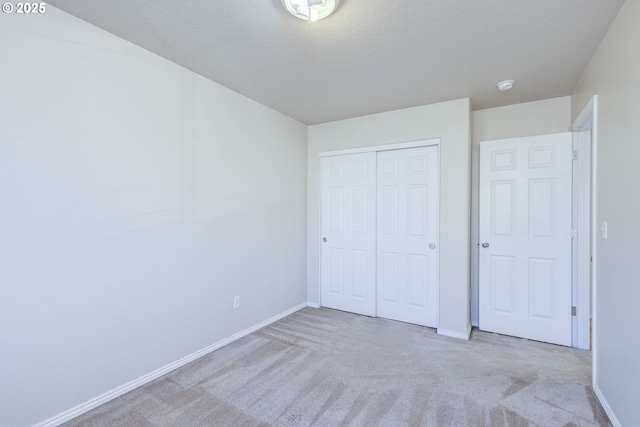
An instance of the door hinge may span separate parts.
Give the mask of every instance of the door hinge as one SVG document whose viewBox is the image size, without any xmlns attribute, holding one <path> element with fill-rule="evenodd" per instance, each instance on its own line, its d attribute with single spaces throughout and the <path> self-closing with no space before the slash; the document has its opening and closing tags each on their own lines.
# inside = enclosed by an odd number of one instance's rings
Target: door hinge
<svg viewBox="0 0 640 427">
<path fill-rule="evenodd" d="M 572 154 L 572 160 L 577 160 L 577 151 L 573 151 Z"/>
<path fill-rule="evenodd" d="M 571 232 L 571 238 L 574 239 L 577 237 L 577 229 L 572 229 Z"/>
<path fill-rule="evenodd" d="M 575 306 L 572 306 L 571 309 L 571 314 L 572 316 L 576 316 L 576 312 L 577 310 Z"/>
</svg>

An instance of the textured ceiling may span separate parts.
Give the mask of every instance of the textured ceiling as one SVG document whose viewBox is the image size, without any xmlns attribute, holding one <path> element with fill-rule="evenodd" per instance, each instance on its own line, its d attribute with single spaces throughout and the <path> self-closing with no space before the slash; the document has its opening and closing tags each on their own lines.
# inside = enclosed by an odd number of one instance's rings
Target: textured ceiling
<svg viewBox="0 0 640 427">
<path fill-rule="evenodd" d="M 334 14 L 311 25 L 288 14 L 279 0 L 218 0 L 200 1 L 150 0 L 50 0 L 50 4 L 153 52 L 306 124 L 313 124 L 466 97 L 471 97 L 474 110 L 569 95 L 621 6 L 624 0 L 343 0 Z M 500 93 L 495 84 L 504 79 L 516 79 L 516 86 L 510 92 Z"/>
</svg>

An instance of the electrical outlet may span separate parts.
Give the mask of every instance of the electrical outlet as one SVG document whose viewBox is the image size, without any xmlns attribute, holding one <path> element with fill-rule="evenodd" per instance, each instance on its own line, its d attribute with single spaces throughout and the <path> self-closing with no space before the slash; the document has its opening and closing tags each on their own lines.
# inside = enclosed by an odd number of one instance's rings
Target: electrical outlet
<svg viewBox="0 0 640 427">
<path fill-rule="evenodd" d="M 240 296 L 235 296 L 233 302 L 233 308 L 236 309 L 240 307 Z"/>
</svg>

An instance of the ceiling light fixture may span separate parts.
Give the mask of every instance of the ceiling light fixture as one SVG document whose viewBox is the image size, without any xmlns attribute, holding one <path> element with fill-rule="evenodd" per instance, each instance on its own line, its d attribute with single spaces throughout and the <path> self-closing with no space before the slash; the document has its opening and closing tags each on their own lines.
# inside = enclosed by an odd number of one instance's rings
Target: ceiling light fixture
<svg viewBox="0 0 640 427">
<path fill-rule="evenodd" d="M 282 0 L 283 4 L 290 13 L 298 18 L 306 20 L 310 23 L 315 22 L 328 16 L 337 8 L 340 0 Z"/>
<path fill-rule="evenodd" d="M 513 86 L 515 82 L 514 80 L 505 80 L 498 83 L 497 86 L 500 91 L 506 91 L 510 90 Z"/>
</svg>

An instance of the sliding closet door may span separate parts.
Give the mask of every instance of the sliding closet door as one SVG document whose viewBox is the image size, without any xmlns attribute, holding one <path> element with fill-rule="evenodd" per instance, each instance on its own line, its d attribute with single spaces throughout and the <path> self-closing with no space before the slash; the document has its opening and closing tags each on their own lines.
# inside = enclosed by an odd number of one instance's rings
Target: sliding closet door
<svg viewBox="0 0 640 427">
<path fill-rule="evenodd" d="M 377 159 L 377 314 L 381 317 L 433 327 L 437 326 L 438 249 L 439 176 L 438 146 L 421 147 L 378 152 Z"/>
<path fill-rule="evenodd" d="M 321 159 L 321 286 L 321 306 L 372 316 L 376 316 L 375 281 L 375 258 L 376 230 L 375 226 L 376 200 L 375 152 L 326 157 Z"/>
</svg>

